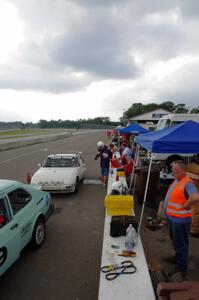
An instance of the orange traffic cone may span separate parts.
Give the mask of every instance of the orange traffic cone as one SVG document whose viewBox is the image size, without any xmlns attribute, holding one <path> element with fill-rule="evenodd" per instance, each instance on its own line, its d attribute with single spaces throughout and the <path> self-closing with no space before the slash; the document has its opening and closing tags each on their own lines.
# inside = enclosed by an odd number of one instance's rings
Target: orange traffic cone
<svg viewBox="0 0 199 300">
<path fill-rule="evenodd" d="M 30 184 L 31 182 L 32 175 L 29 171 L 27 174 L 27 184 Z"/>
</svg>

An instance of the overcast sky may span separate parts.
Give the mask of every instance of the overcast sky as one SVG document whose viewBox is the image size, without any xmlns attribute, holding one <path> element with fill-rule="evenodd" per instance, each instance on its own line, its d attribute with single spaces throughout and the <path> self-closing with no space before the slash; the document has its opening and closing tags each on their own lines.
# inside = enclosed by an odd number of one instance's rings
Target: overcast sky
<svg viewBox="0 0 199 300">
<path fill-rule="evenodd" d="M 188 106 L 193 107 L 199 106 L 199 90 L 198 86 L 199 70 L 199 0 L 47 0 L 0 0 L 0 121 L 10 121 L 37 122 L 41 119 L 51 120 L 66 119 L 74 120 L 82 118 L 86 119 L 101 116 L 107 116 L 116 121 L 134 102 L 141 102 L 145 104 L 151 102 L 160 103 L 164 101 L 172 101 L 176 103 L 184 103 Z"/>
</svg>

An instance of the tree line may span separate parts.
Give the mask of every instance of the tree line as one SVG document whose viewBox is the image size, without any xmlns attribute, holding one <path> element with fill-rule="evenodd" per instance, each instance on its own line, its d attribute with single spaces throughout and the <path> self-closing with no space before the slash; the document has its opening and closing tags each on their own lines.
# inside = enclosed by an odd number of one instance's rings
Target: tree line
<svg viewBox="0 0 199 300">
<path fill-rule="evenodd" d="M 20 129 L 35 128 L 39 128 L 43 129 L 48 128 L 66 128 L 87 129 L 85 128 L 96 129 L 113 128 L 118 125 L 119 125 L 119 121 L 117 122 L 111 121 L 109 117 L 95 117 L 97 118 L 79 119 L 75 121 L 71 120 L 60 120 L 62 119 L 56 120 L 51 120 L 49 121 L 42 119 L 37 123 L 34 123 L 30 122 L 24 123 L 19 121 L 13 122 L 0 122 L 0 128 L 1 130 L 12 129 Z"/>
<path fill-rule="evenodd" d="M 139 102 L 134 103 L 125 111 L 124 111 L 123 115 L 118 122 L 113 121 L 108 117 L 100 117 L 84 119 L 72 120 L 51 120 L 49 121 L 42 119 L 37 123 L 28 122 L 24 123 L 20 121 L 10 122 L 0 122 L 0 129 L 2 130 L 20 128 L 18 129 L 33 128 L 73 128 L 80 129 L 89 128 L 93 129 L 98 128 L 113 128 L 115 127 L 125 120 L 129 119 L 133 117 L 159 109 L 164 109 L 172 113 L 199 113 L 199 106 L 191 109 L 183 103 L 177 104 L 171 101 L 166 101 L 159 104 L 153 103 L 143 104 Z"/>
<path fill-rule="evenodd" d="M 150 112 L 154 110 L 160 109 L 164 109 L 172 113 L 182 114 L 191 113 L 199 113 L 199 106 L 195 108 L 190 109 L 190 108 L 186 106 L 187 105 L 183 103 L 175 104 L 174 102 L 170 101 L 166 101 L 159 104 L 155 103 L 143 104 L 139 102 L 135 103 L 134 103 L 125 111 L 124 112 L 122 118 L 120 118 L 120 121 L 124 121 L 122 120 L 127 119 L 138 116 L 139 115 Z"/>
</svg>

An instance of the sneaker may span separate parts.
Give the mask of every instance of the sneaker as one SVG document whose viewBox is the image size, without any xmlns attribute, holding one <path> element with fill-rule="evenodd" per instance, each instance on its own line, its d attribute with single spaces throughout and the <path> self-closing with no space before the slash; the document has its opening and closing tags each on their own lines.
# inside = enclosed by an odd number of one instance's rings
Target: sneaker
<svg viewBox="0 0 199 300">
<path fill-rule="evenodd" d="M 180 274 L 184 279 L 187 275 L 187 272 L 182 270 L 183 269 L 178 268 L 180 267 L 175 266 L 174 270 L 168 273 L 169 278 L 170 277 L 176 275 L 177 273 L 181 273 Z"/>
<path fill-rule="evenodd" d="M 174 273 L 170 275 L 169 276 L 169 282 L 179 282 L 188 281 L 187 276 L 187 272 L 179 271 Z"/>
</svg>

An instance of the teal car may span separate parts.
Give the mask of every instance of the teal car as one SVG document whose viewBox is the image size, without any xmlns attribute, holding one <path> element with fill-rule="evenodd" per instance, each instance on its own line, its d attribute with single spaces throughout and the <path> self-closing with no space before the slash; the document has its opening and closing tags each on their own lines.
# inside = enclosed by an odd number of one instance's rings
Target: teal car
<svg viewBox="0 0 199 300">
<path fill-rule="evenodd" d="M 40 187 L 33 186 L 15 181 L 0 179 L 0 275 L 2 275 L 18 258 L 22 249 L 30 242 L 34 248 L 38 248 L 42 245 L 45 238 L 45 224 L 53 210 L 50 193 L 40 190 Z"/>
</svg>

